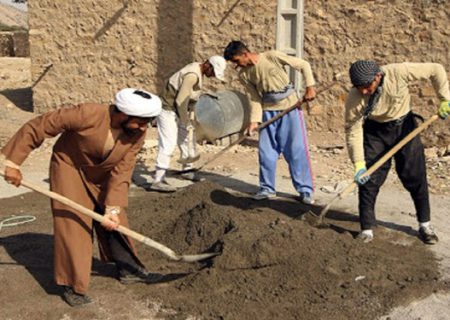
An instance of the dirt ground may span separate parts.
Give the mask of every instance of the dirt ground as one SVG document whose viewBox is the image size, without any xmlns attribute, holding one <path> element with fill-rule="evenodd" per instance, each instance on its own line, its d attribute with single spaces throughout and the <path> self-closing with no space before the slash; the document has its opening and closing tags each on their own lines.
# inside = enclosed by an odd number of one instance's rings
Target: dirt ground
<svg viewBox="0 0 450 320">
<path fill-rule="evenodd" d="M 409 196 L 401 187 L 395 174 L 391 174 L 381 192 L 377 208 L 377 216 L 380 226 L 375 231 L 376 239 L 368 245 L 361 245 L 352 238 L 358 230 L 356 194 L 351 195 L 336 203 L 329 215 L 330 228 L 317 230 L 299 218 L 309 210 L 319 212 L 351 178 L 351 166 L 347 158 L 343 137 L 327 133 L 310 133 L 311 157 L 316 180 L 316 204 L 310 207 L 302 205 L 297 201 L 285 162 L 280 160 L 277 177 L 278 198 L 269 201 L 255 202 L 248 196 L 257 190 L 258 173 L 255 141 L 251 140 L 227 154 L 202 172 L 205 182 L 192 184 L 172 175 L 168 180 L 181 189 L 173 194 L 160 194 L 146 191 L 139 186 L 150 180 L 156 154 L 156 136 L 154 128 L 150 132 L 134 176 L 134 184 L 130 191 L 130 222 L 133 229 L 162 243 L 180 253 L 190 254 L 207 251 L 219 251 L 220 255 L 203 263 L 191 264 L 170 262 L 160 253 L 139 243 L 138 250 L 143 261 L 150 271 L 179 275 L 178 279 L 164 284 L 124 286 L 117 281 L 114 266 L 101 263 L 95 254 L 90 293 L 96 303 L 84 309 L 71 309 L 61 299 L 52 277 L 52 223 L 48 198 L 0 183 L 0 220 L 15 215 L 33 215 L 37 220 L 26 224 L 0 228 L 0 279 L 3 289 L 0 298 L 0 319 L 7 319 L 261 319 L 449 319 L 450 232 L 448 208 L 450 204 L 447 189 L 450 185 L 447 175 L 449 167 L 447 150 L 427 149 L 432 205 L 432 219 L 440 237 L 440 243 L 432 247 L 423 245 L 417 238 L 414 210 Z M 11 82 L 3 81 L 1 89 L 5 94 L 0 103 L 0 146 L 23 123 L 36 115 L 27 111 L 25 93 L 29 83 L 16 84 L 12 70 Z M 31 154 L 23 167 L 24 178 L 45 186 L 52 140 Z M 215 146 L 200 146 L 203 160 L 222 148 Z M 20 66 L 27 62 L 25 58 L 8 62 Z"/>
</svg>

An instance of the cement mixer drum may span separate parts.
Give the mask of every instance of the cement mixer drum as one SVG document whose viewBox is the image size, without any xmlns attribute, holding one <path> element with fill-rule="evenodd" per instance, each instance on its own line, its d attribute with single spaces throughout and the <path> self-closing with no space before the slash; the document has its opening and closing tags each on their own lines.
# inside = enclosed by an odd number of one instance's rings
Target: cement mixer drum
<svg viewBox="0 0 450 320">
<path fill-rule="evenodd" d="M 194 106 L 195 118 L 195 124 L 198 141 L 205 140 L 212 142 L 215 140 L 241 131 L 247 122 L 248 116 L 247 97 L 238 91 L 223 90 L 225 91 L 219 91 L 213 94 L 203 94 Z"/>
</svg>

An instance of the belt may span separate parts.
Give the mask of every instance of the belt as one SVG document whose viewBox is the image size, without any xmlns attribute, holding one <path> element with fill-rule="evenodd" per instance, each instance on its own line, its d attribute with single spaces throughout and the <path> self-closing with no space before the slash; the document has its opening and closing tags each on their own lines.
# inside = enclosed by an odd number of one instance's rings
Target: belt
<svg viewBox="0 0 450 320">
<path fill-rule="evenodd" d="M 263 103 L 276 103 L 284 99 L 292 94 L 295 90 L 294 85 L 290 83 L 280 91 L 275 91 L 267 92 L 263 93 L 262 100 Z"/>
<path fill-rule="evenodd" d="M 392 126 L 398 126 L 402 125 L 405 120 L 411 116 L 413 115 L 411 114 L 413 113 L 409 112 L 408 113 L 394 120 L 386 122 L 379 122 L 372 120 L 366 120 L 373 123 L 379 126 L 387 127 Z"/>
</svg>

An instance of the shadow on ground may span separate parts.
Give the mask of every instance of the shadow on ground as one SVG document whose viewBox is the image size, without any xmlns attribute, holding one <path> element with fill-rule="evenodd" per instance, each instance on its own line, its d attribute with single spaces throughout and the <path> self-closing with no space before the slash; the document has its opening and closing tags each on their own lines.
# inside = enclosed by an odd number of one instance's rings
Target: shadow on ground
<svg viewBox="0 0 450 320">
<path fill-rule="evenodd" d="M 279 194 L 279 197 L 269 200 L 255 201 L 251 197 L 234 194 L 221 190 L 215 190 L 211 192 L 211 198 L 214 203 L 226 206 L 232 206 L 241 210 L 246 210 L 258 208 L 262 211 L 266 207 L 296 219 L 302 219 L 303 215 L 312 213 L 318 217 L 323 207 L 315 205 L 305 205 L 298 201 L 298 198 L 288 194 Z M 328 211 L 325 219 L 330 228 L 340 233 L 349 232 L 354 236 L 359 232 L 359 219 L 356 215 L 337 210 Z M 378 220 L 378 225 L 386 228 L 404 233 L 410 236 L 417 236 L 417 231 L 408 226 L 398 224 L 391 222 Z"/>
<path fill-rule="evenodd" d="M 10 89 L 4 90 L 0 92 L 3 95 L 19 108 L 24 111 L 31 112 L 33 112 L 32 95 L 32 91 L 31 87 L 26 87 L 28 88 Z"/>
<path fill-rule="evenodd" d="M 277 192 L 277 198 L 268 200 L 255 201 L 250 196 L 258 190 L 258 186 L 233 177 L 212 172 L 199 171 L 199 176 L 210 182 L 216 183 L 226 188 L 229 192 L 217 189 L 211 192 L 211 200 L 217 204 L 234 207 L 241 210 L 258 209 L 262 211 L 267 207 L 290 217 L 300 219 L 302 215 L 311 212 L 318 216 L 324 207 L 317 205 L 306 205 L 300 202 L 298 196 L 283 192 Z M 331 210 L 327 212 L 326 219 L 332 229 L 339 233 L 350 232 L 354 237 L 359 232 L 359 219 L 357 215 L 338 210 Z M 133 180 L 137 186 L 141 186 L 148 185 L 146 176 L 152 176 L 155 172 L 150 170 L 141 162 L 134 173 Z M 417 237 L 417 231 L 408 226 L 402 225 L 392 222 L 377 220 L 378 225 L 388 229 L 398 231 L 411 236 Z M 174 178 L 180 178 L 179 172 L 175 170 L 169 170 L 168 176 Z"/>
</svg>

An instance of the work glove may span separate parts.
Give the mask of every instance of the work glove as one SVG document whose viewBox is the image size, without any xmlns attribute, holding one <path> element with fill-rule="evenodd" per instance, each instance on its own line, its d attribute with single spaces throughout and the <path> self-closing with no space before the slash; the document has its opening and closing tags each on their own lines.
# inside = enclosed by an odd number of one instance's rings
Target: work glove
<svg viewBox="0 0 450 320">
<path fill-rule="evenodd" d="M 450 112 L 450 101 L 444 100 L 442 101 L 441 102 L 439 106 L 438 113 L 438 114 L 441 119 L 445 119 L 449 116 Z"/>
<path fill-rule="evenodd" d="M 366 172 L 367 172 L 365 161 L 357 161 L 355 164 L 355 169 L 354 180 L 358 185 L 362 185 L 366 183 L 370 180 L 370 176 L 369 175 L 362 177 L 361 176 Z"/>
</svg>

